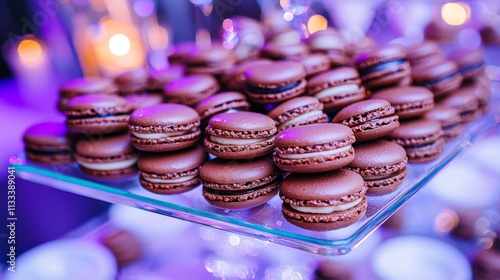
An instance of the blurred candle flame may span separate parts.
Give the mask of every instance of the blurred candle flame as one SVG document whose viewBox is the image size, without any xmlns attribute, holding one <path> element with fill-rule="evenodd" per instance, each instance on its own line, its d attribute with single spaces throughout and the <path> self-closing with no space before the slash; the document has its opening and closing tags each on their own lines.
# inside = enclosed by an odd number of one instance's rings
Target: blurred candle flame
<svg viewBox="0 0 500 280">
<path fill-rule="evenodd" d="M 326 18 L 321 15 L 317 14 L 311 16 L 308 21 L 307 24 L 307 28 L 310 34 L 312 34 L 318 31 L 326 29 L 328 25 L 328 22 Z"/>
<path fill-rule="evenodd" d="M 126 55 L 130 50 L 130 41 L 128 37 L 126 35 L 122 34 L 115 34 L 110 38 L 109 43 L 108 42 L 110 52 L 115 55 L 120 56 Z"/>
<path fill-rule="evenodd" d="M 19 57 L 20 61 L 24 67 L 33 68 L 40 66 L 43 62 L 45 58 L 45 52 L 41 45 L 39 41 L 34 38 L 28 38 L 22 40 L 18 45 L 17 50 Z"/>
<path fill-rule="evenodd" d="M 443 19 L 446 23 L 450 25 L 457 26 L 465 24 L 469 20 L 471 11 L 469 6 L 465 3 L 461 2 L 451 2 L 443 5 L 441 9 L 441 14 Z"/>
</svg>

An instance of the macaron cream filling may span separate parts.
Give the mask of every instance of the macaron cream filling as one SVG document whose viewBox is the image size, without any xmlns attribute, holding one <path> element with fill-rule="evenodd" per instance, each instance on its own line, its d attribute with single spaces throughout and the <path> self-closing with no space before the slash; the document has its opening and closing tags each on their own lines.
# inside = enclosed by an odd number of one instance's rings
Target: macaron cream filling
<svg viewBox="0 0 500 280">
<path fill-rule="evenodd" d="M 137 162 L 138 158 L 138 156 L 136 156 L 122 161 L 105 163 L 90 163 L 82 161 L 77 158 L 77 162 L 82 166 L 85 168 L 95 170 L 105 170 L 103 171 L 113 170 L 124 169 L 132 166 Z"/>
<path fill-rule="evenodd" d="M 404 58 L 403 59 L 399 59 L 385 62 L 379 63 L 375 65 L 374 66 L 359 70 L 360 75 L 363 76 L 379 71 L 385 70 L 391 68 L 395 68 L 400 66 L 406 63 L 408 59 Z"/>
<path fill-rule="evenodd" d="M 142 177 L 144 180 L 153 183 L 165 184 L 180 183 L 185 182 L 193 179 L 197 177 L 199 175 L 190 175 L 186 176 L 183 176 L 179 178 L 173 179 L 164 179 L 150 178 L 143 176 Z"/>
<path fill-rule="evenodd" d="M 190 133 L 195 132 L 197 128 L 194 128 L 190 130 L 172 132 L 156 133 L 141 133 L 133 131 L 132 130 L 132 134 L 138 138 L 145 139 L 158 139 L 171 137 L 184 135 Z"/>
<path fill-rule="evenodd" d="M 245 145 L 254 144 L 273 139 L 274 136 L 266 137 L 268 138 L 248 139 L 243 139 L 229 138 L 211 135 L 210 136 L 210 140 L 215 143 L 226 145 Z"/>
<path fill-rule="evenodd" d="M 321 91 L 315 95 L 316 98 L 321 99 L 322 99 L 334 96 L 342 95 L 346 93 L 350 93 L 359 90 L 359 85 L 355 84 L 345 84 L 347 85 L 342 85 L 329 88 L 326 89 Z"/>
<path fill-rule="evenodd" d="M 269 88 L 267 88 L 256 86 L 249 84 L 246 85 L 249 92 L 259 94 L 271 94 L 284 92 L 292 89 L 299 86 L 302 82 L 302 80 L 301 80 L 281 86 Z"/>
<path fill-rule="evenodd" d="M 414 83 L 422 86 L 429 87 L 438 84 L 444 81 L 454 78 L 461 73 L 457 72 L 459 71 L 455 71 L 446 75 L 442 76 L 432 79 L 421 82 L 416 82 Z"/>
<path fill-rule="evenodd" d="M 315 207 L 299 206 L 291 204 L 290 203 L 290 207 L 300 212 L 309 213 L 326 214 L 335 212 L 339 211 L 343 211 L 351 208 L 354 207 L 360 203 L 363 199 L 363 197 L 360 197 L 360 198 L 354 201 L 343 204 L 333 206 Z"/>
<path fill-rule="evenodd" d="M 289 159 L 301 159 L 315 157 L 326 157 L 346 152 L 350 150 L 351 149 L 351 145 L 331 150 L 329 150 L 318 152 L 305 153 L 291 154 L 278 154 L 279 157 Z"/>
<path fill-rule="evenodd" d="M 308 112 L 298 116 L 294 118 L 279 125 L 278 128 L 281 128 L 297 124 L 303 122 L 307 121 L 307 120 L 322 116 L 324 114 L 322 110 L 313 110 L 315 111 Z"/>
</svg>

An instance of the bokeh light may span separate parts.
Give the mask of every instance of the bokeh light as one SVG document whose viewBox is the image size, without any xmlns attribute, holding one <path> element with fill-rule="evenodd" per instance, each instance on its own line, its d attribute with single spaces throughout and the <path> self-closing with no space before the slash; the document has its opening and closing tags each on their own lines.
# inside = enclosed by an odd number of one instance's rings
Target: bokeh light
<svg viewBox="0 0 500 280">
<path fill-rule="evenodd" d="M 451 231 L 457 226 L 459 222 L 459 218 L 457 214 L 452 210 L 448 209 L 445 209 L 437 215 L 434 221 L 434 226 L 435 230 L 439 233 L 447 233 Z"/>
<path fill-rule="evenodd" d="M 286 12 L 283 14 L 283 18 L 287 21 L 292 21 L 294 17 L 294 15 L 290 12 Z"/>
<path fill-rule="evenodd" d="M 465 24 L 469 20 L 470 16 L 470 7 L 466 3 L 460 2 L 454 3 L 447 3 L 442 6 L 441 13 L 443 19 L 446 23 L 450 25 L 457 26 Z"/>
<path fill-rule="evenodd" d="M 23 39 L 19 44 L 17 49 L 20 60 L 23 65 L 30 68 L 38 66 L 43 62 L 44 56 L 44 51 L 40 43 L 34 39 Z"/>
<path fill-rule="evenodd" d="M 328 22 L 326 18 L 321 15 L 317 14 L 310 17 L 307 23 L 307 28 L 310 34 L 312 34 L 318 31 L 326 29 L 328 25 Z"/>
<path fill-rule="evenodd" d="M 122 34 L 114 34 L 110 39 L 108 44 L 110 52 L 115 55 L 120 56 L 122 56 L 126 54 L 130 51 L 130 40 L 126 35 Z"/>
</svg>

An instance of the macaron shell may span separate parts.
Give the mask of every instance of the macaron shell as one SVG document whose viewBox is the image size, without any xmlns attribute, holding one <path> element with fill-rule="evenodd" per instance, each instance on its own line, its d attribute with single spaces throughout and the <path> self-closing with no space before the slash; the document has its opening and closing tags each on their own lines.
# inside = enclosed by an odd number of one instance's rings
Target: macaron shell
<svg viewBox="0 0 500 280">
<path fill-rule="evenodd" d="M 147 80 L 147 91 L 163 92 L 165 85 L 184 76 L 185 72 L 185 65 L 177 65 L 173 64 L 175 65 L 170 65 L 167 69 L 161 70 L 149 70 L 149 76 Z"/>
<path fill-rule="evenodd" d="M 478 111 L 479 106 L 479 102 L 474 93 L 469 87 L 465 87 L 458 90 L 451 95 L 441 100 L 440 100 L 438 104 L 446 106 L 452 107 L 459 111 L 459 114 L 462 120 L 462 123 L 467 123 L 472 121 L 479 116 Z"/>
<path fill-rule="evenodd" d="M 236 160 L 251 159 L 263 156 L 273 152 L 275 137 L 272 137 L 268 139 L 264 139 L 260 142 L 252 144 L 244 145 L 227 145 L 221 144 L 211 141 L 209 137 L 204 138 L 204 146 L 206 151 L 214 156 L 226 159 L 234 159 Z"/>
<path fill-rule="evenodd" d="M 162 183 L 154 183 L 147 181 L 141 176 L 139 181 L 141 186 L 147 190 L 154 193 L 164 195 L 178 194 L 183 193 L 195 188 L 201 184 L 198 177 L 183 182 L 166 184 Z"/>
<path fill-rule="evenodd" d="M 308 55 L 310 51 L 308 46 L 304 44 L 298 43 L 300 44 L 284 45 L 273 43 L 268 43 L 263 46 L 261 53 L 262 56 L 265 57 L 278 60 L 285 59 L 297 59 Z"/>
<path fill-rule="evenodd" d="M 164 89 L 164 95 L 167 102 L 187 105 L 192 106 L 196 104 L 202 100 L 212 95 L 219 90 L 219 86 L 217 80 L 213 76 L 209 75 L 189 75 L 173 81 L 167 84 Z"/>
<path fill-rule="evenodd" d="M 360 203 L 354 207 L 343 211 L 334 212 L 329 214 L 319 214 L 299 212 L 295 210 L 283 202 L 282 208 L 282 212 L 285 219 L 292 224 L 304 229 L 318 231 L 329 231 L 347 227 L 360 220 L 365 215 L 368 204 L 365 196 Z"/>
<path fill-rule="evenodd" d="M 441 126 L 439 122 L 433 120 L 421 119 L 416 119 L 410 121 L 402 122 L 401 125 L 392 132 L 389 137 L 393 139 L 399 139 L 398 143 L 404 147 L 414 145 L 422 145 L 430 143 L 439 139 L 442 135 L 442 131 Z"/>
<path fill-rule="evenodd" d="M 118 116 L 100 117 L 94 118 L 72 119 L 67 119 L 66 124 L 68 128 L 72 131 L 77 133 L 88 134 L 108 134 L 125 131 L 127 128 L 128 121 L 129 119 L 129 115 L 122 115 Z"/>
<path fill-rule="evenodd" d="M 302 147 L 311 146 L 329 143 L 336 141 L 341 141 L 345 140 L 353 135 L 352 131 L 348 126 L 331 123 L 325 123 L 323 124 L 313 124 L 305 126 L 290 128 L 279 133 L 276 138 L 276 146 L 285 148 L 288 147 Z"/>
<path fill-rule="evenodd" d="M 433 61 L 442 59 L 443 57 L 439 46 L 436 42 L 427 40 L 416 44 L 410 45 L 407 49 L 407 53 L 408 59 L 413 68 L 415 65 L 424 65 L 429 63 L 433 63 Z"/>
<path fill-rule="evenodd" d="M 367 188 L 367 195 L 372 196 L 379 196 L 388 194 L 393 192 L 398 189 L 398 188 L 404 181 L 406 177 L 407 173 L 407 169 L 406 168 L 385 179 L 365 181 L 365 185 Z"/>
<path fill-rule="evenodd" d="M 433 146 L 420 148 L 413 150 L 405 149 L 407 150 L 408 160 L 411 163 L 423 163 L 435 160 L 436 159 L 441 155 L 444 149 L 445 145 L 444 137 L 440 139 L 436 140 L 435 144 Z"/>
<path fill-rule="evenodd" d="M 221 74 L 225 71 L 231 69 L 236 62 L 236 57 L 234 51 L 227 49 L 220 45 L 210 47 L 209 49 L 194 49 L 189 52 L 185 58 L 187 69 L 187 74 L 210 74 L 217 75 Z"/>
<path fill-rule="evenodd" d="M 248 67 L 245 73 L 247 83 L 254 86 L 265 88 L 273 88 L 289 84 L 304 79 L 306 75 L 305 67 L 299 62 L 293 61 L 280 61 L 270 64 L 259 64 Z"/>
<path fill-rule="evenodd" d="M 209 122 L 209 127 L 213 130 L 221 130 L 221 133 L 227 130 L 227 133 L 236 132 L 241 132 L 242 136 L 238 137 L 237 135 L 216 135 L 221 136 L 237 138 L 256 138 L 251 136 L 249 132 L 264 132 L 268 136 L 274 135 L 276 131 L 276 128 L 273 120 L 266 115 L 254 112 L 246 112 L 242 111 L 240 112 L 232 112 L 219 114 L 211 118 Z M 215 135 L 215 133 L 210 133 L 208 127 L 206 131 L 210 134 Z"/>
<path fill-rule="evenodd" d="M 26 157 L 30 160 L 36 162 L 44 164 L 56 165 L 63 164 L 68 164 L 74 162 L 74 158 L 72 152 L 69 151 L 65 153 L 50 154 L 40 153 L 35 152 L 32 150 L 25 150 Z"/>
<path fill-rule="evenodd" d="M 405 86 L 403 87 L 399 87 L 389 88 L 378 91 L 371 95 L 370 99 L 383 99 L 388 101 L 396 110 L 396 114 L 402 119 L 406 119 L 421 116 L 432 109 L 434 106 L 434 95 L 430 90 L 424 87 L 412 86 Z"/>
<path fill-rule="evenodd" d="M 150 106 L 137 109 L 131 114 L 129 123 L 133 132 L 135 126 L 149 128 L 147 127 L 164 126 L 167 131 L 174 131 L 172 127 L 180 126 L 192 123 L 194 125 L 200 120 L 197 112 L 193 109 L 185 105 L 169 103 L 163 104 L 164 103 Z"/>
<path fill-rule="evenodd" d="M 433 120 L 438 121 L 442 125 L 443 133 L 443 137 L 447 140 L 457 137 L 461 134 L 463 130 L 462 121 L 460 116 L 459 111 L 452 107 L 438 105 L 424 115 L 424 118 Z"/>
<path fill-rule="evenodd" d="M 252 208 L 266 203 L 271 199 L 278 193 L 280 184 L 277 182 L 270 185 L 263 189 L 244 195 L 239 195 L 220 197 L 224 200 L 219 200 L 213 199 L 213 197 L 204 190 L 203 195 L 208 203 L 218 208 L 225 209 L 234 209 L 232 210 Z"/>
<path fill-rule="evenodd" d="M 427 87 L 437 96 L 445 95 L 460 87 L 464 77 L 458 72 L 458 67 L 456 63 L 452 61 L 443 60 L 441 61 L 435 61 L 434 63 L 412 68 L 412 77 L 414 84 Z"/>
<path fill-rule="evenodd" d="M 297 118 L 303 118 L 307 114 L 311 112 L 318 111 L 318 112 L 323 110 L 323 105 L 317 98 L 313 97 L 305 96 L 301 96 L 289 100 L 279 105 L 270 111 L 267 115 L 273 119 L 278 127 L 279 131 L 286 129 L 286 128 L 315 123 L 323 123 L 327 122 L 327 115 L 323 113 L 319 115 L 310 116 L 298 122 L 292 123 L 288 123 L 292 121 Z"/>
<path fill-rule="evenodd" d="M 485 70 L 484 63 L 484 52 L 480 49 L 476 49 L 472 50 L 468 49 L 462 49 L 455 52 L 449 57 L 458 64 L 459 70 L 463 76 L 463 78 L 469 80 L 479 76 L 483 75 Z M 466 68 L 475 65 L 479 66 L 469 69 Z"/>
<path fill-rule="evenodd" d="M 33 149 L 42 151 L 47 149 L 54 150 L 68 150 L 72 147 L 70 131 L 67 128 L 64 123 L 50 122 L 45 122 L 33 125 L 26 130 L 23 135 L 23 141 L 25 145 Z"/>
<path fill-rule="evenodd" d="M 107 95 L 90 94 L 84 95 L 77 96 L 68 101 L 65 107 L 63 112 L 66 116 L 71 117 L 76 117 L 93 116 L 99 114 L 106 114 L 127 113 L 131 111 L 131 109 L 128 105 L 125 99 L 121 97 L 113 95 Z"/>
<path fill-rule="evenodd" d="M 113 158 L 120 157 L 126 154 L 131 153 L 136 153 L 136 150 L 132 146 L 130 140 L 130 133 L 122 133 L 114 135 L 106 136 L 97 136 L 94 139 L 93 136 L 86 137 L 84 136 L 78 140 L 76 146 L 76 150 L 77 154 L 84 157 L 95 158 Z"/>
<path fill-rule="evenodd" d="M 103 178 L 108 179 L 117 179 L 131 176 L 136 174 L 138 169 L 134 166 L 128 167 L 128 168 L 112 170 L 96 170 L 90 169 L 80 166 L 80 170 L 85 174 L 90 176 L 91 177 Z"/>
<path fill-rule="evenodd" d="M 69 98 L 85 94 L 118 94 L 118 89 L 113 80 L 108 78 L 91 78 L 87 77 L 85 78 L 77 78 L 67 81 L 61 85 L 60 90 L 60 94 L 61 98 Z"/>
<path fill-rule="evenodd" d="M 139 169 L 143 172 L 151 174 L 151 178 L 162 178 L 166 175 L 170 174 L 172 175 L 195 169 L 202 165 L 207 160 L 207 156 L 202 146 L 200 144 L 186 149 L 168 153 L 142 153 L 137 164 Z"/>
<path fill-rule="evenodd" d="M 225 112 L 231 109 L 245 111 L 250 108 L 250 104 L 247 100 L 246 96 L 239 92 L 232 91 L 228 91 L 215 94 L 203 100 L 196 105 L 195 109 L 198 113 L 202 119 L 204 119 L 219 113 Z"/>
<path fill-rule="evenodd" d="M 297 60 L 297 61 L 302 63 L 306 69 L 307 77 L 310 77 L 319 73 L 326 71 L 331 68 L 330 67 L 330 60 L 328 56 L 324 54 L 320 53 L 313 53 L 298 59 Z"/>
<path fill-rule="evenodd" d="M 201 132 L 200 128 L 196 128 L 195 130 L 183 135 L 163 138 L 155 139 L 143 139 L 133 136 L 132 141 L 133 146 L 139 150 L 147 152 L 168 152 L 180 150 L 190 147 L 196 144 L 200 138 Z"/>
</svg>

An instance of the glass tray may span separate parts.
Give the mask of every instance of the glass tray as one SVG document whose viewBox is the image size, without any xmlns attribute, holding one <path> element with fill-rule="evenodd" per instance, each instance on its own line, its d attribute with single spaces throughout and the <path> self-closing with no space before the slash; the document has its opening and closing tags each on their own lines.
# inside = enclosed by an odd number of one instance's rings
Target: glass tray
<svg viewBox="0 0 500 280">
<path fill-rule="evenodd" d="M 205 225 L 219 229 L 249 236 L 323 255 L 336 255 L 345 254 L 354 249 L 409 199 L 414 195 L 432 178 L 466 148 L 500 122 L 500 95 L 495 90 L 489 112 L 466 126 L 462 136 L 447 143 L 444 152 L 438 159 L 426 164 L 409 164 L 407 178 L 397 191 L 387 195 L 378 197 L 368 197 L 368 208 L 366 214 L 360 221 L 346 228 L 325 232 L 318 232 L 302 229 L 288 223 L 282 216 L 280 198 L 276 196 L 266 204 L 252 209 L 233 211 L 226 211 L 214 208 L 206 202 L 199 187 L 183 194 L 171 195 L 156 195 L 145 190 L 138 184 L 138 175 L 122 180 L 96 180 L 81 173 L 76 164 L 57 166 L 45 166 L 26 161 L 24 155 L 10 157 L 10 162 L 16 169 L 18 176 L 28 180 L 66 191 L 109 202 L 123 204 L 153 212 Z"/>
</svg>

